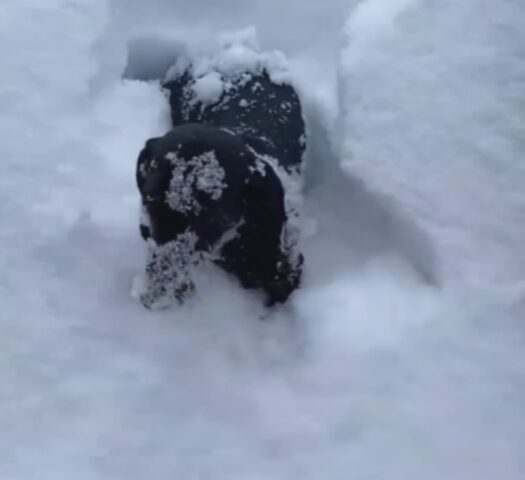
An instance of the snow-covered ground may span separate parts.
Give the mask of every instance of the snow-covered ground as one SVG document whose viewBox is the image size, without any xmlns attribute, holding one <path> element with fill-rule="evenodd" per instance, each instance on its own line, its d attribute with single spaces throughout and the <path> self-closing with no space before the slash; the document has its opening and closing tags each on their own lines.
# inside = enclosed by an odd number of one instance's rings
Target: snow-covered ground
<svg viewBox="0 0 525 480">
<path fill-rule="evenodd" d="M 149 0 L 4 0 L 0 5 L 0 219 L 0 347 L 0 478 L 8 480 L 112 479 L 314 479 L 519 480 L 525 476 L 525 255 L 525 193 L 523 109 L 525 105 L 525 9 L 521 0 L 329 0 L 322 2 L 299 0 Z M 212 48 L 219 32 L 246 28 L 255 25 L 262 48 L 284 50 L 305 104 L 310 134 L 304 221 L 305 285 L 290 304 L 262 323 L 259 300 L 212 267 L 199 272 L 199 290 L 188 306 L 159 313 L 147 312 L 129 295 L 133 276 L 143 268 L 144 248 L 137 232 L 138 199 L 133 178 L 135 157 L 144 139 L 167 130 L 168 106 L 156 83 L 138 80 L 157 77 L 182 50 Z"/>
</svg>

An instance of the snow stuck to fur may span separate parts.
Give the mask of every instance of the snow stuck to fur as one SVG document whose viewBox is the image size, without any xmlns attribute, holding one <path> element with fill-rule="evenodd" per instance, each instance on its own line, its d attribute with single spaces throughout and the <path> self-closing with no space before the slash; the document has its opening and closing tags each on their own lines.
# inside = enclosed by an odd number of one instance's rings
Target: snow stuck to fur
<svg viewBox="0 0 525 480">
<path fill-rule="evenodd" d="M 219 100 L 222 94 L 232 88 L 233 84 L 249 80 L 252 75 L 258 75 L 265 71 L 269 74 L 272 81 L 276 83 L 289 83 L 290 77 L 287 63 L 283 54 L 279 51 L 267 52 L 261 51 L 257 40 L 256 28 L 251 27 L 246 29 L 221 35 L 219 39 L 219 47 L 210 52 L 192 53 L 190 57 L 181 57 L 169 71 L 166 77 L 167 81 L 183 74 L 189 69 L 196 80 L 192 85 L 192 99 L 193 103 L 211 104 Z"/>
<path fill-rule="evenodd" d="M 224 90 L 224 85 L 220 73 L 214 71 L 206 74 L 196 79 L 192 86 L 193 92 L 193 96 L 192 101 L 195 103 L 200 103 L 204 105 L 211 104 L 219 101 Z"/>
<path fill-rule="evenodd" d="M 189 160 L 181 159 L 174 153 L 169 153 L 165 156 L 171 163 L 173 167 L 169 190 L 167 193 L 167 200 L 169 205 L 172 209 L 181 213 L 191 213 L 196 214 L 200 212 L 202 208 L 198 200 L 198 192 L 206 193 L 212 200 L 217 200 L 221 198 L 223 190 L 228 186 L 224 183 L 225 175 L 224 169 L 220 165 L 217 159 L 214 151 L 210 151 L 194 157 Z"/>
<path fill-rule="evenodd" d="M 148 240 L 148 255 L 146 273 L 142 284 L 133 286 L 133 295 L 138 295 L 145 306 L 152 309 L 164 309 L 176 303 L 182 304 L 193 292 L 194 288 L 193 281 L 193 269 L 202 257 L 195 248 L 198 237 L 194 232 L 186 231 L 173 240 L 163 245 L 156 245 L 152 240 Z"/>
<path fill-rule="evenodd" d="M 285 196 L 284 198 L 287 221 L 282 233 L 282 239 L 281 239 L 283 250 L 289 253 L 293 266 L 298 266 L 300 257 L 301 232 L 302 228 L 303 192 L 302 194 L 303 184 L 301 174 L 299 170 L 290 172 L 286 171 L 279 163 L 277 159 L 269 155 L 260 154 L 254 150 L 250 149 L 256 158 L 256 170 L 263 173 L 265 164 L 274 171 L 280 180 L 284 190 Z"/>
</svg>

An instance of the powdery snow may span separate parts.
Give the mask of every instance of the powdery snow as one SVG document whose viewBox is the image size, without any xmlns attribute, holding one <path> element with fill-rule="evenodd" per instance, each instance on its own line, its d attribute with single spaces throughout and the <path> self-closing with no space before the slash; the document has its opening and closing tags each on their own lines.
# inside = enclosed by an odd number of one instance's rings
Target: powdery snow
<svg viewBox="0 0 525 480">
<path fill-rule="evenodd" d="M 522 252 L 520 164 L 523 148 L 518 120 L 522 59 L 519 27 L 523 12 L 519 1 L 405 2 L 288 1 L 271 0 L 177 1 L 28 0 L 0 3 L 1 94 L 0 233 L 0 369 L 0 479 L 197 479 L 331 479 L 519 480 L 524 477 L 525 389 L 523 278 L 518 267 Z M 169 125 L 168 104 L 157 84 L 119 78 L 128 68 L 126 45 L 145 45 L 140 39 L 155 36 L 181 52 L 213 46 L 221 30 L 240 30 L 255 24 L 263 51 L 279 48 L 289 57 L 290 78 L 300 86 L 310 131 L 306 182 L 303 250 L 307 259 L 304 287 L 285 308 L 267 313 L 254 292 L 245 292 L 221 271 L 203 264 L 196 270 L 196 295 L 183 307 L 151 314 L 130 296 L 131 281 L 143 268 L 147 251 L 138 233 L 140 204 L 134 181 L 135 159 L 145 139 L 164 133 Z M 366 53 L 356 55 L 350 43 L 343 53 L 338 98 L 334 92 L 340 36 L 346 14 Z M 152 67 L 147 45 L 133 59 L 136 76 L 164 67 Z M 167 59 L 169 52 L 150 42 L 152 58 Z M 439 286 L 432 278 L 441 269 Z"/>
<path fill-rule="evenodd" d="M 204 105 L 212 104 L 220 100 L 221 96 L 240 84 L 242 85 L 250 80 L 253 75 L 260 75 L 264 70 L 274 83 L 290 83 L 290 73 L 284 55 L 279 51 L 266 52 L 261 50 L 258 44 L 255 27 L 251 27 L 246 29 L 231 33 L 224 33 L 218 36 L 217 43 L 205 48 L 198 49 L 190 43 L 174 64 L 167 72 L 165 79 L 167 81 L 180 76 L 189 71 L 195 80 L 189 92 L 184 93 L 190 96 L 190 101 Z"/>
<path fill-rule="evenodd" d="M 475 285 L 491 283 L 493 288 L 524 279 L 525 251 L 521 246 L 525 237 L 525 196 L 522 189 L 525 184 L 523 111 L 525 71 L 525 34 L 522 27 L 525 20 L 525 12 L 521 1 L 509 1 L 496 4 L 487 0 L 475 0 L 434 2 L 371 0 L 360 3 L 346 24 L 346 45 L 343 51 L 340 74 L 344 108 L 340 118 L 345 134 L 341 142 L 344 169 L 360 177 L 371 187 L 382 193 L 411 219 L 432 235 L 440 261 L 442 273 L 449 280 L 465 281 Z"/>
<path fill-rule="evenodd" d="M 224 90 L 224 85 L 220 73 L 216 72 L 210 72 L 205 74 L 196 80 L 192 87 L 193 89 L 193 97 L 195 102 L 199 102 L 205 105 L 214 103 L 219 101 Z"/>
</svg>

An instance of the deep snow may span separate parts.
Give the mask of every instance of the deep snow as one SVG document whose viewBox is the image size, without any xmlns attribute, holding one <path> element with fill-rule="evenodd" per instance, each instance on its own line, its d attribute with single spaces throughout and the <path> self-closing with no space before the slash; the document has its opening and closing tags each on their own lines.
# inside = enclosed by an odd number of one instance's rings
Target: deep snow
<svg viewBox="0 0 525 480">
<path fill-rule="evenodd" d="M 524 101 L 523 6 L 520 1 L 448 0 L 293 1 L 263 0 L 183 1 L 27 0 L 0 4 L 0 127 L 2 160 L 0 164 L 0 310 L 2 387 L 0 391 L 0 479 L 347 479 L 521 479 L 524 475 L 525 402 L 523 234 L 523 170 L 519 162 L 525 150 L 520 113 Z M 138 234 L 138 198 L 132 177 L 136 155 L 145 139 L 164 132 L 168 124 L 167 102 L 156 84 L 136 80 L 158 77 L 179 50 L 213 48 L 219 31 L 243 28 L 255 24 L 263 49 L 283 49 L 305 102 L 310 135 L 303 245 L 307 261 L 305 284 L 292 303 L 259 322 L 264 312 L 255 294 L 242 291 L 222 273 L 208 267 L 199 272 L 199 292 L 188 306 L 160 313 L 148 313 L 130 295 L 132 279 L 143 266 L 144 248 Z"/>
</svg>

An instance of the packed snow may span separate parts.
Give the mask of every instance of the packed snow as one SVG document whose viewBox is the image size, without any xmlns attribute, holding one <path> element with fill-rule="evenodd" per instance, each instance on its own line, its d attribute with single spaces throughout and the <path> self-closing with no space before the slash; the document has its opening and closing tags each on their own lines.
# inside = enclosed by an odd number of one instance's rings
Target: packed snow
<svg viewBox="0 0 525 480">
<path fill-rule="evenodd" d="M 525 8 L 520 0 L 329 0 L 325 2 L 264 0 L 149 0 L 4 0 L 0 5 L 0 127 L 2 158 L 0 165 L 0 310 L 2 387 L 0 391 L 0 478 L 8 480 L 197 479 L 281 480 L 396 479 L 521 480 L 525 475 L 525 341 L 524 172 L 525 134 L 522 121 L 525 96 Z M 266 312 L 257 293 L 243 291 L 233 279 L 209 265 L 198 267 L 198 290 L 186 306 L 149 313 L 132 294 L 132 281 L 144 267 L 147 250 L 139 235 L 140 204 L 134 181 L 135 160 L 145 140 L 169 129 L 169 108 L 158 82 L 180 57 L 191 52 L 225 48 L 224 37 L 235 43 L 248 32 L 264 51 L 282 51 L 305 106 L 309 139 L 305 182 L 302 250 L 306 256 L 304 285 L 287 306 Z"/>
</svg>

